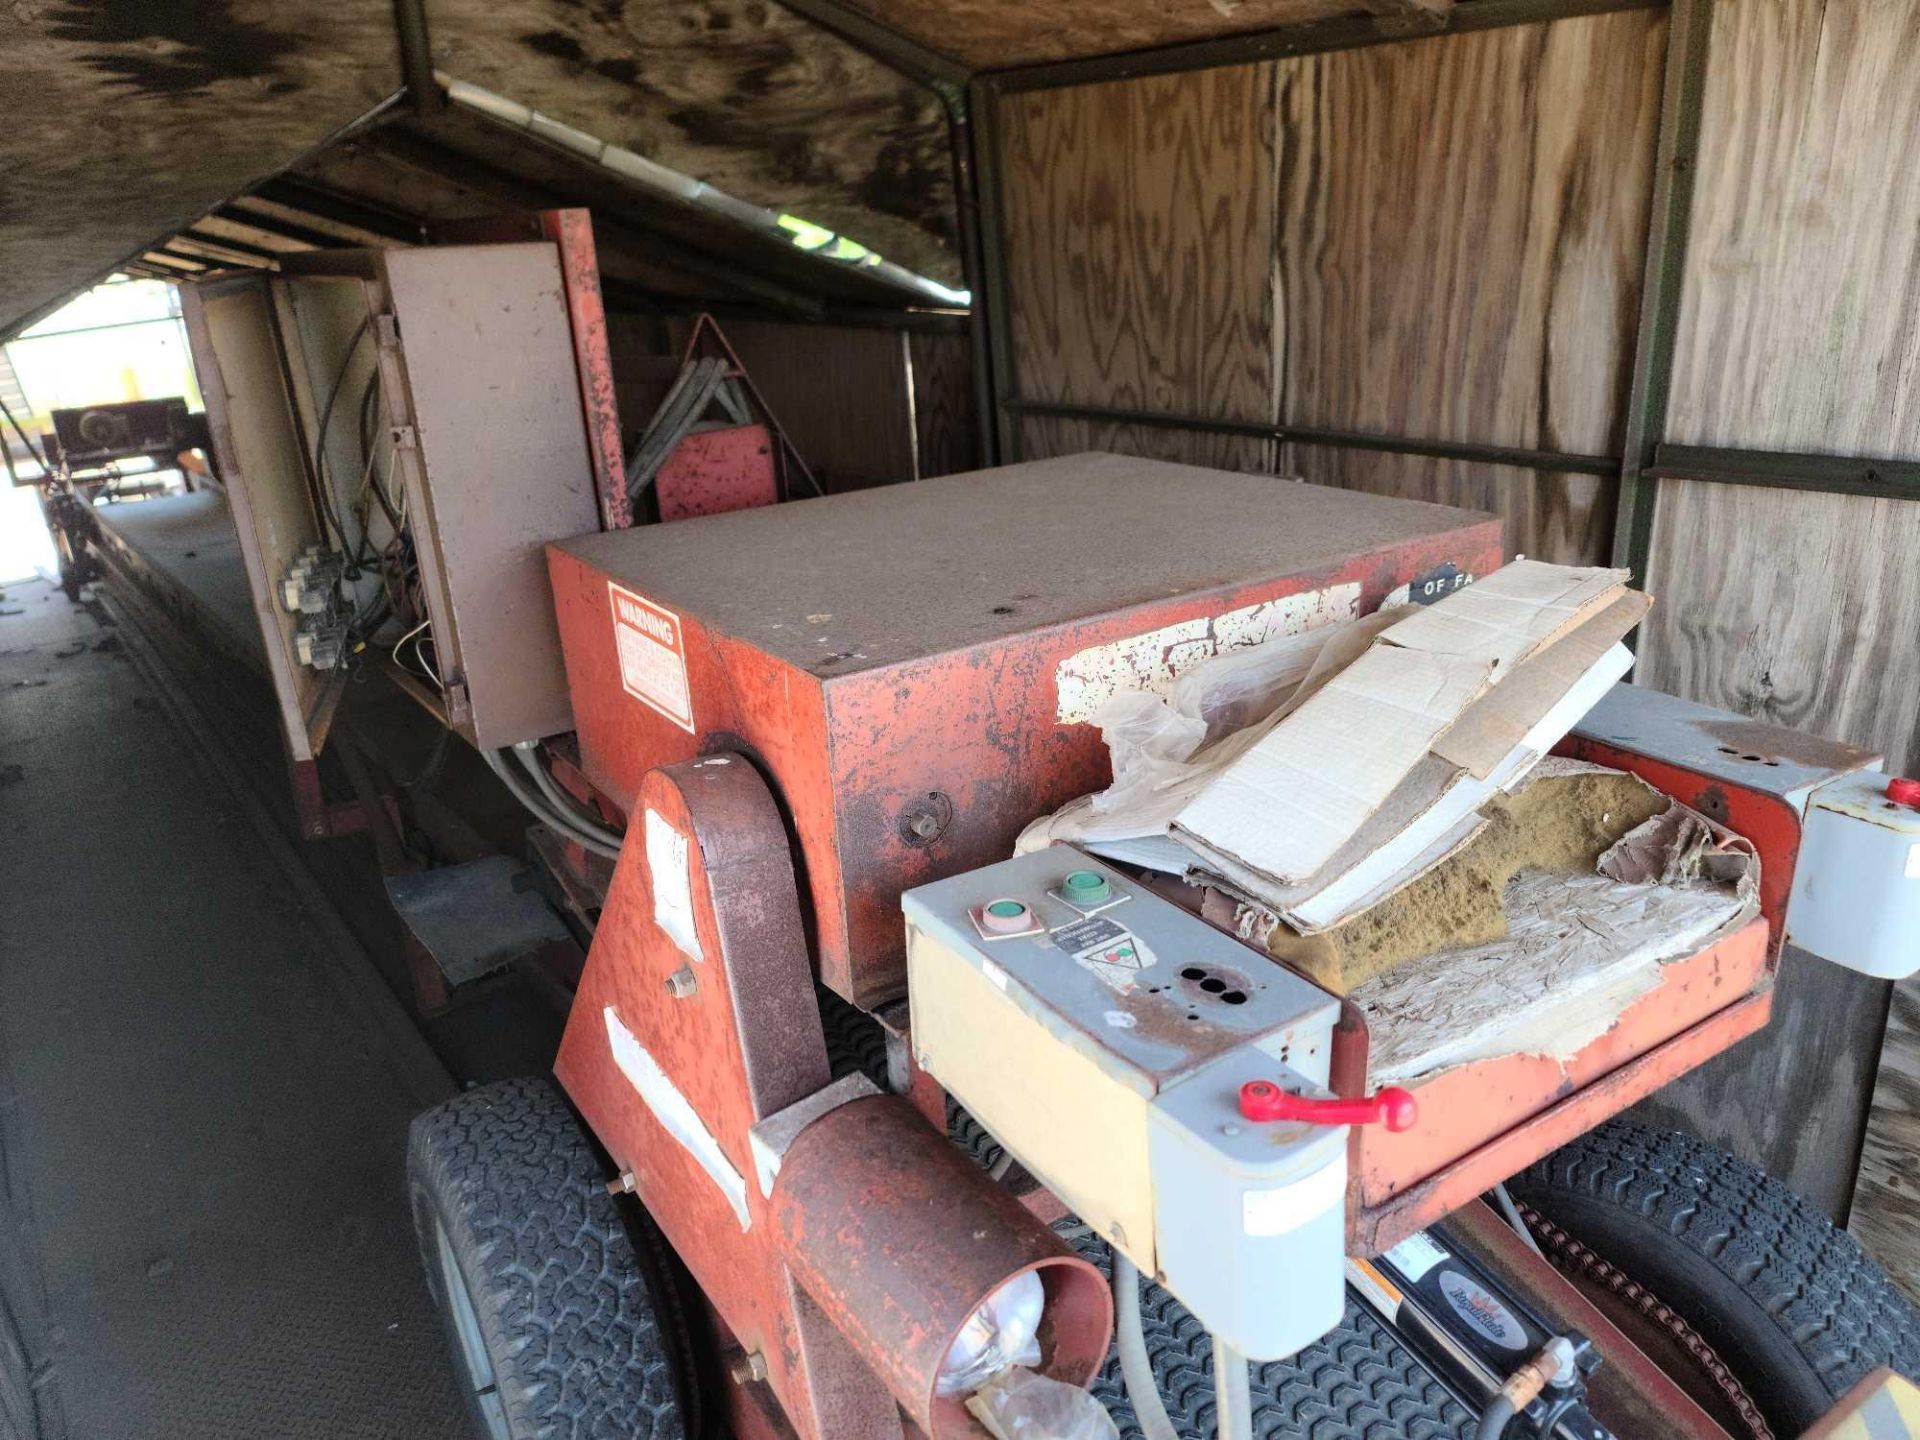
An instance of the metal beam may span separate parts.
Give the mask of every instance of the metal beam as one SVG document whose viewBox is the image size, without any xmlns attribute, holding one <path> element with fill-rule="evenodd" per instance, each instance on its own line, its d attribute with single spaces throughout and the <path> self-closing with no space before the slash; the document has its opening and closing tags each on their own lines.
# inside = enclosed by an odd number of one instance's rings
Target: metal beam
<svg viewBox="0 0 1920 1440">
<path fill-rule="evenodd" d="M 1170 413 L 1003 398 L 1002 409 L 1014 413 L 1248 437 L 1373 452 L 1414 455 L 1552 472 L 1612 476 L 1620 470 L 1620 458 L 1448 440 L 1431 440 L 1291 424 L 1231 420 Z"/>
<path fill-rule="evenodd" d="M 236 254 L 272 261 L 277 261 L 289 252 L 277 251 L 248 242 L 221 236 L 192 226 L 176 235 L 176 239 L 210 247 L 218 247 Z"/>
<path fill-rule="evenodd" d="M 969 113 L 978 208 L 981 289 L 973 293 L 973 310 L 983 315 L 984 357 L 976 356 L 976 392 L 984 403 L 977 422 L 992 440 L 991 463 L 1016 463 L 1022 455 L 1018 420 L 1007 400 L 1018 395 L 1018 378 L 1012 343 L 1008 253 L 1005 233 L 999 91 L 991 82 L 977 78 L 969 88 Z"/>
<path fill-rule="evenodd" d="M 1632 583 L 1644 589 L 1652 536 L 1656 487 L 1646 472 L 1666 428 L 1678 318 L 1685 266 L 1714 0 L 1674 0 L 1669 26 L 1649 232 L 1644 261 L 1640 311 L 1624 437 L 1613 542 L 1613 564 L 1630 570 Z"/>
<path fill-rule="evenodd" d="M 283 177 L 266 181 L 249 193 L 255 197 L 382 237 L 417 244 L 423 241 L 424 226 L 417 219 L 294 177 Z"/>
<path fill-rule="evenodd" d="M 940 95 L 948 104 L 963 98 L 972 72 L 963 63 L 930 48 L 887 25 L 847 0 L 780 0 L 785 8 L 820 26 L 894 70 Z"/>
<path fill-rule="evenodd" d="M 430 113 L 444 104 L 444 96 L 435 78 L 429 30 L 422 0 L 394 0 L 394 11 L 401 66 L 401 75 L 409 101 L 417 113 Z"/>
<path fill-rule="evenodd" d="M 1892 499 L 1920 500 L 1920 462 L 1870 458 L 1659 444 L 1643 474 L 1650 479 L 1670 479 L 1776 488 Z"/>
<path fill-rule="evenodd" d="M 230 203 L 219 206 L 211 213 L 212 217 L 234 224 L 244 226 L 294 242 L 320 248 L 342 248 L 350 243 L 337 236 L 307 227 L 279 216 L 245 208 L 242 204 Z"/>
<path fill-rule="evenodd" d="M 1631 9 L 1657 8 L 1667 0 L 1470 0 L 1441 15 L 1422 10 L 1396 14 L 1345 17 L 1112 55 L 1058 61 L 987 72 L 1002 92 L 1031 91 L 1167 74 L 1508 27 Z"/>
<path fill-rule="evenodd" d="M 819 299 L 744 269 L 662 233 L 598 197 L 569 194 L 501 170 L 490 163 L 462 153 L 412 131 L 392 128 L 369 135 L 367 145 L 400 163 L 496 199 L 503 209 L 553 209 L 590 203 L 598 219 L 615 222 L 661 265 L 716 284 L 740 296 L 755 299 L 785 313 L 813 319 L 826 308 Z M 603 182 L 611 189 L 623 185 L 618 176 L 609 174 Z"/>
</svg>

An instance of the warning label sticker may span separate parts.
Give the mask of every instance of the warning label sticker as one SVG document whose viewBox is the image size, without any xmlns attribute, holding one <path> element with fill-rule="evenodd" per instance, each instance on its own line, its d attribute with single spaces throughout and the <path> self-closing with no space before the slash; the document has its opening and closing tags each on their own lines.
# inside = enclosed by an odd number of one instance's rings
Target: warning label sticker
<svg viewBox="0 0 1920 1440">
<path fill-rule="evenodd" d="M 1123 994 L 1133 989 L 1138 973 L 1155 964 L 1155 957 L 1131 932 L 1113 921 L 1100 915 L 1073 923 L 1051 933 L 1054 944 L 1071 955 L 1075 961 L 1104 983 Z"/>
<path fill-rule="evenodd" d="M 679 616 L 610 582 L 609 586 L 618 662 L 624 690 L 690 733 L 694 732 L 684 640 Z"/>
</svg>

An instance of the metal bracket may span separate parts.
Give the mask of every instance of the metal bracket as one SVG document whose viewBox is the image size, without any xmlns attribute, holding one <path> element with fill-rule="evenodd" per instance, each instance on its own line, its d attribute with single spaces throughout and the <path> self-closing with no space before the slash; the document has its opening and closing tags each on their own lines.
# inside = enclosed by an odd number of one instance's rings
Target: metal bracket
<svg viewBox="0 0 1920 1440">
<path fill-rule="evenodd" d="M 372 323 L 376 344 L 379 348 L 387 350 L 399 350 L 401 342 L 400 329 L 397 316 L 387 311 L 372 315 Z"/>
</svg>

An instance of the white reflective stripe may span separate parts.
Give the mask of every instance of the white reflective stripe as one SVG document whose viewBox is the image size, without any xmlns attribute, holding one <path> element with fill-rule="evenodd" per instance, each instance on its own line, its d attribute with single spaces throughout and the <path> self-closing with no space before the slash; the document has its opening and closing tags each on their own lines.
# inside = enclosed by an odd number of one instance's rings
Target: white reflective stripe
<svg viewBox="0 0 1920 1440">
<path fill-rule="evenodd" d="M 606 1006 L 604 1014 L 612 1055 L 618 1066 L 662 1126 L 689 1152 L 720 1188 L 732 1206 L 743 1231 L 750 1228 L 746 1183 L 693 1107 L 641 1043 L 623 1023 L 614 1006 Z"/>
</svg>

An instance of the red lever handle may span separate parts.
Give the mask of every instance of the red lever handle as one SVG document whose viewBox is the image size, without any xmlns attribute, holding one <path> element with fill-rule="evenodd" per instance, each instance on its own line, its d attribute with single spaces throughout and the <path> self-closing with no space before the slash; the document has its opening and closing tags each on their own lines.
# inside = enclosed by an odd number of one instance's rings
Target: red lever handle
<svg viewBox="0 0 1920 1440">
<path fill-rule="evenodd" d="M 1414 1095 L 1398 1087 L 1385 1089 L 1370 1097 L 1354 1099 L 1316 1099 L 1291 1094 L 1269 1080 L 1248 1081 L 1239 1090 L 1239 1108 L 1245 1119 L 1263 1122 L 1287 1120 L 1324 1125 L 1383 1124 L 1391 1133 L 1409 1130 L 1418 1119 L 1418 1105 Z"/>
</svg>

